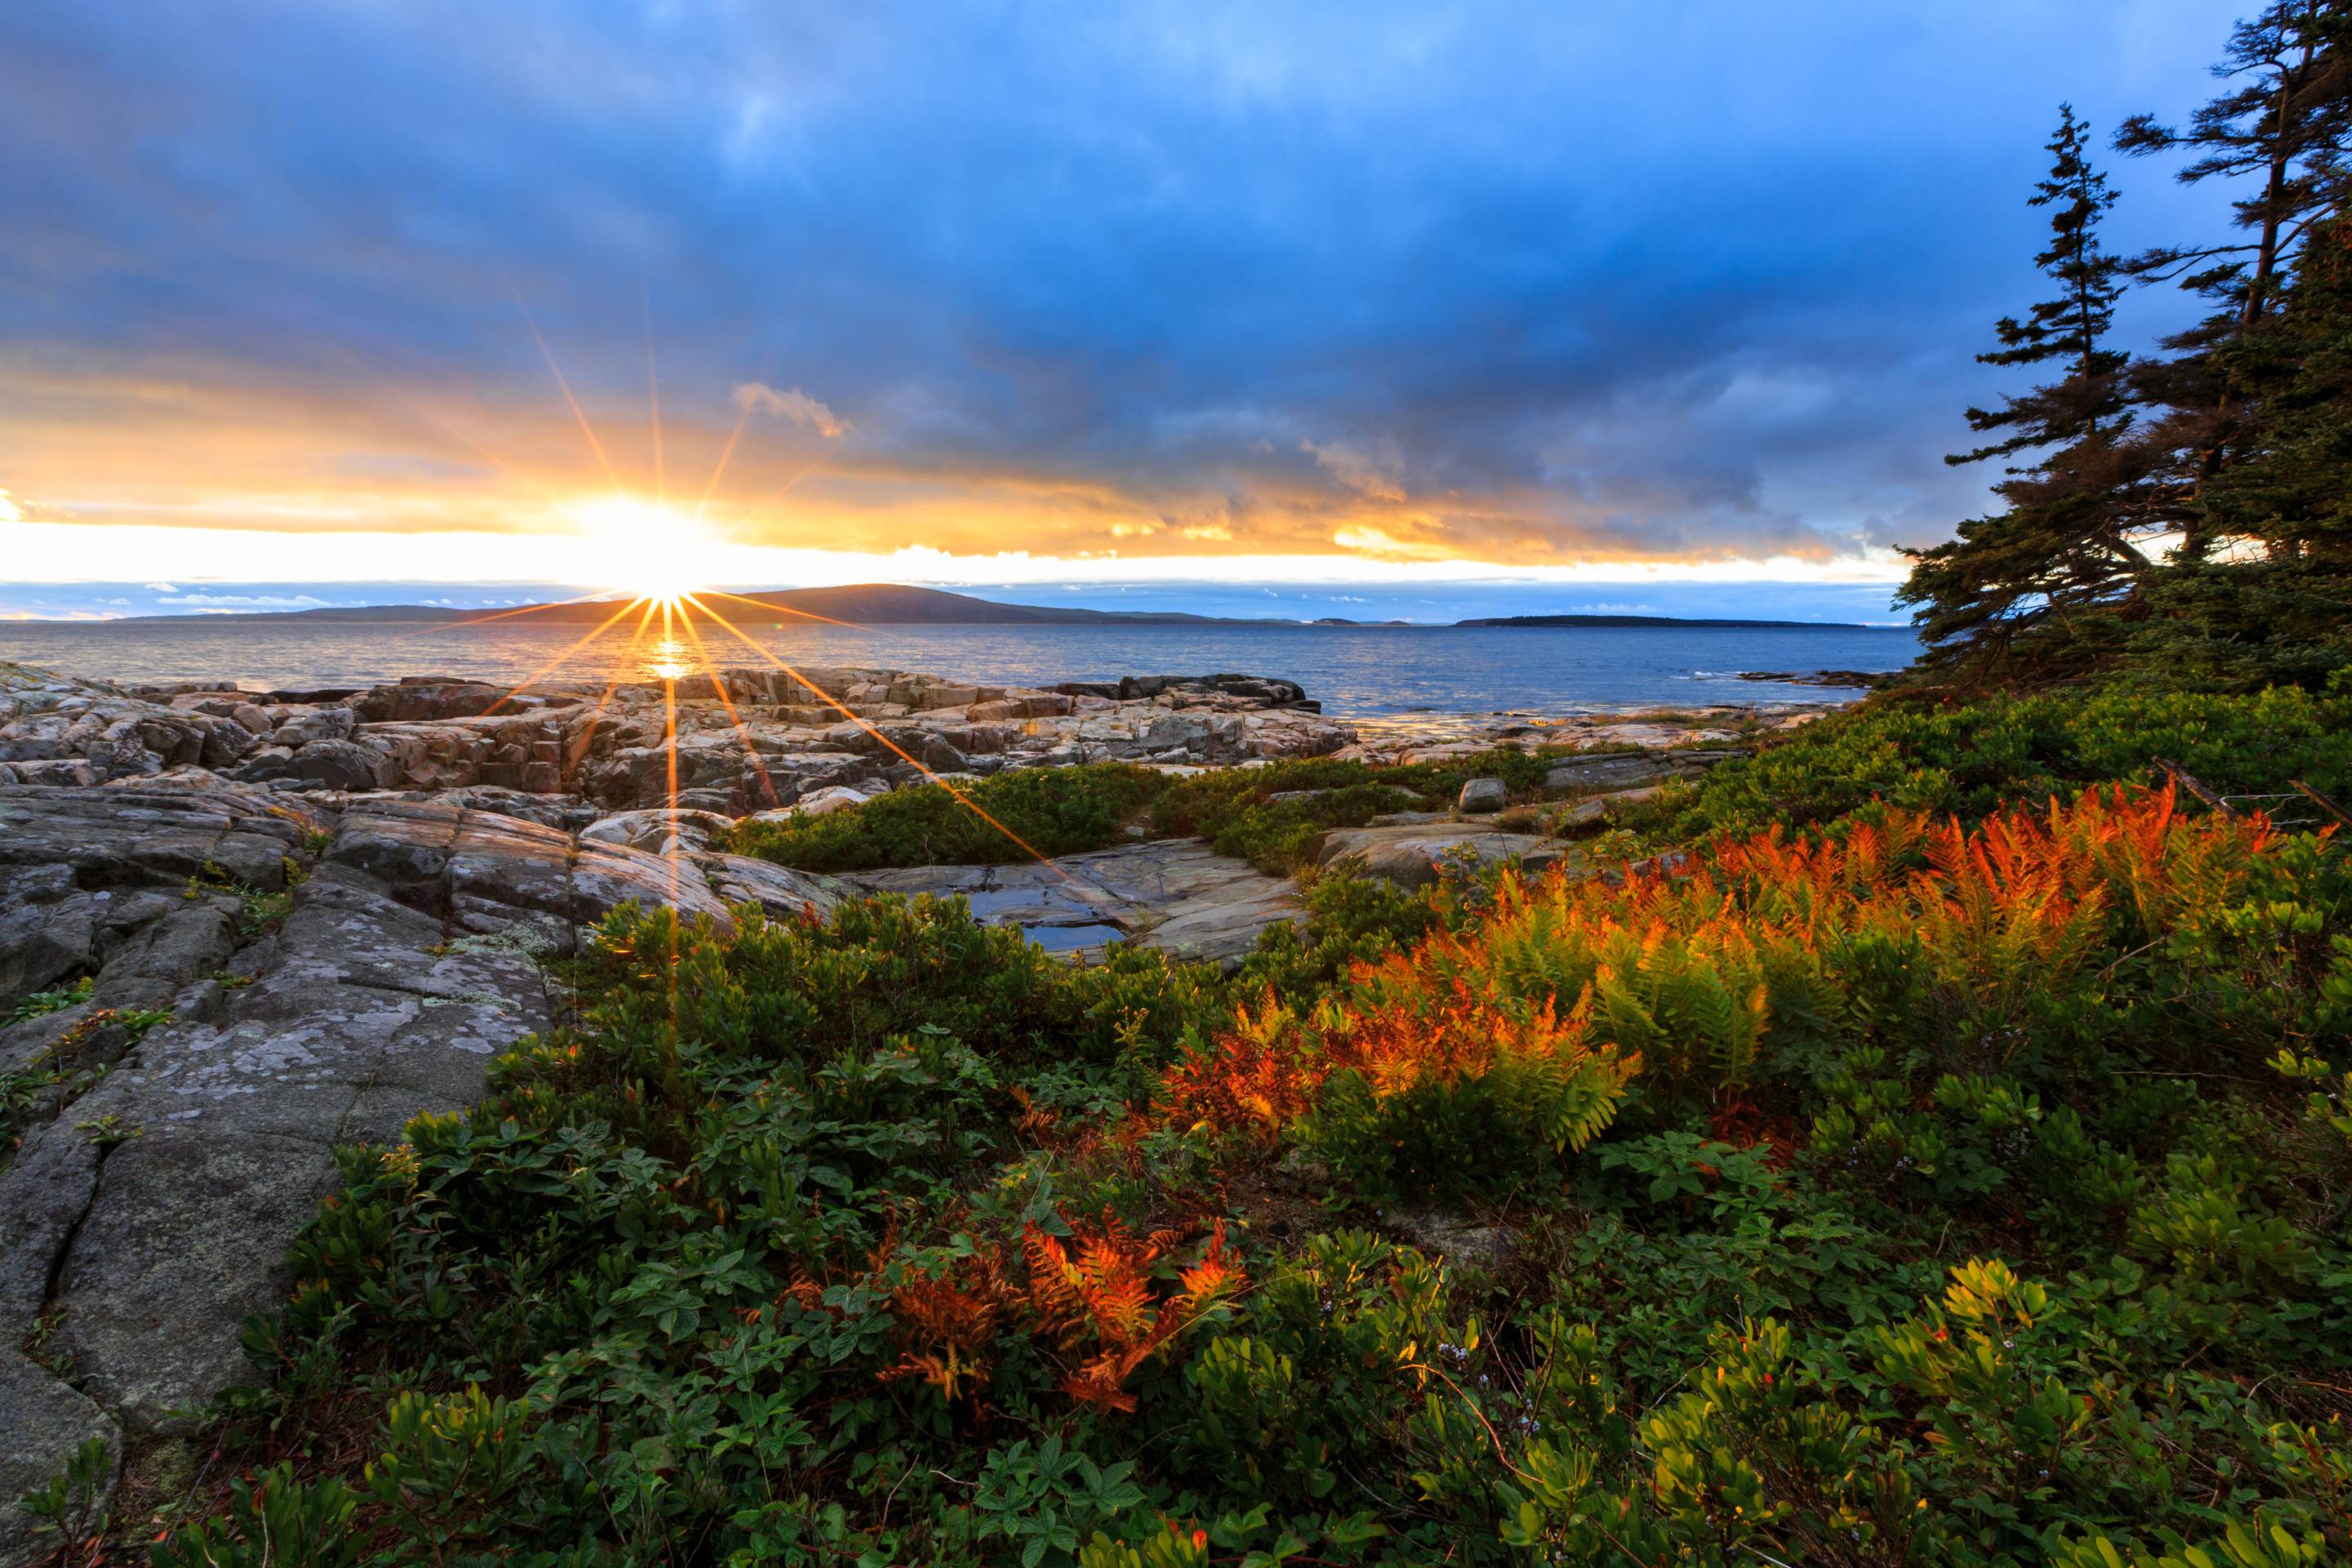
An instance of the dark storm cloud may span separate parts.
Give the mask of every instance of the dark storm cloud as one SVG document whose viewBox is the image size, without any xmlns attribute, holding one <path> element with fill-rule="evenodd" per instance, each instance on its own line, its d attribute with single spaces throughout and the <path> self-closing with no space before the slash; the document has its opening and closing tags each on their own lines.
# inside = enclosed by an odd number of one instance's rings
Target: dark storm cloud
<svg viewBox="0 0 2352 1568">
<path fill-rule="evenodd" d="M 2098 124 L 2191 98 L 2229 17 L 2188 0 L 1448 6 L 155 4 L 21 6 L 0 11 L 0 357 L 46 374 L 253 387 L 344 403 L 398 393 L 543 406 L 551 389 L 517 305 L 526 305 L 602 423 L 641 419 L 648 312 L 672 419 L 725 432 L 751 384 L 752 418 L 802 425 L 800 397 L 845 425 L 838 485 L 986 479 L 1088 486 L 1164 519 L 1284 549 L 1368 508 L 1409 508 L 1423 548 L 1495 560 L 1842 553 L 1939 536 L 1979 498 L 1984 476 L 1945 469 L 1962 406 L 1998 386 L 1969 362 L 1992 318 L 2026 301 L 2038 218 L 2021 205 L 2057 100 L 2069 96 Z M 2183 218 L 2185 199 L 2143 171 L 2124 216 L 2155 237 Z M 378 472 L 410 459 L 375 451 L 321 456 L 322 467 Z M 416 473 L 471 461 L 454 449 L 415 457 Z"/>
</svg>

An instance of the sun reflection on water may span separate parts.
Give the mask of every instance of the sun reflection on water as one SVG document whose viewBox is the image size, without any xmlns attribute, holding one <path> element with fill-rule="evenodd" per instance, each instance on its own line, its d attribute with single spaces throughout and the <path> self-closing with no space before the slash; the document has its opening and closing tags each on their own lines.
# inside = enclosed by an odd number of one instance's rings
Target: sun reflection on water
<svg viewBox="0 0 2352 1568">
<path fill-rule="evenodd" d="M 683 679 L 693 673 L 698 667 L 694 655 L 686 644 L 673 637 L 663 637 L 651 643 L 646 656 L 646 671 L 651 679 L 672 681 Z"/>
</svg>

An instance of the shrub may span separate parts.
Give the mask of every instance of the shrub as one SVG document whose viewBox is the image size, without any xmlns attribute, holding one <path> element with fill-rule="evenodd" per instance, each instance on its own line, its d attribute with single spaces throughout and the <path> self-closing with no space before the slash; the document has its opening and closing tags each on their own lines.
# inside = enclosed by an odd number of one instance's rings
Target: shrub
<svg viewBox="0 0 2352 1568">
<path fill-rule="evenodd" d="M 1122 827 L 1166 787 L 1166 776 L 1159 771 L 1122 763 L 1097 763 L 1060 768 L 1014 769 L 952 788 L 932 783 L 878 795 L 865 804 L 823 815 L 740 824 L 731 837 L 734 850 L 809 871 L 835 872 L 924 865 L 1002 863 L 1097 850 L 1120 841 Z"/>
<path fill-rule="evenodd" d="M 1231 1563 L 1805 1562 L 2297 1566 L 2352 1552 L 2352 1451 L 2339 1422 L 2351 1345 L 2352 873 L 2334 838 L 2182 810 L 2168 790 L 2097 788 L 1958 821 L 1891 806 L 1823 834 L 1752 833 L 1599 879 L 1514 876 L 1428 899 L 1318 879 L 1305 933 L 1270 937 L 1234 981 L 1125 947 L 1097 966 L 1056 963 L 951 901 L 872 900 L 821 921 L 682 927 L 667 915 L 617 914 L 570 966 L 574 1022 L 499 1059 L 485 1104 L 342 1157 L 346 1183 L 297 1243 L 288 1309 L 247 1331 L 273 1386 L 229 1402 L 225 1496 L 156 1547 L 158 1562 L 921 1563 L 1166 1568 Z M 1458 1276 L 1447 1253 L 1475 1227 L 1484 1266 Z M 36 1500 L 56 1513 L 79 1495 L 71 1475 Z"/>
<path fill-rule="evenodd" d="M 1664 828 L 1670 837 L 1685 839 L 1823 823 L 1879 803 L 1904 809 L 1980 816 L 2009 804 L 2074 794 L 2094 782 L 2149 780 L 2157 758 L 2177 764 L 2223 795 L 2282 795 L 2296 779 L 2335 795 L 2352 787 L 2352 702 L 2289 688 L 2247 696 L 2145 691 L 2119 684 L 2095 691 L 1966 700 L 1890 696 L 1819 721 L 1755 757 L 1720 765 L 1697 784 Z M 2294 816 L 2307 815 L 2301 801 L 2287 796 Z"/>
<path fill-rule="evenodd" d="M 1374 816 L 1410 808 L 1450 807 L 1463 784 L 1474 777 L 1498 776 L 1520 797 L 1537 791 L 1560 747 L 1532 752 L 1502 748 L 1470 757 L 1440 763 L 1389 766 L 1330 758 L 1281 762 L 1261 768 L 1221 770 L 1194 775 L 1172 784 L 1152 805 L 1152 826 L 1161 835 L 1202 836 L 1221 853 L 1237 856 L 1272 873 L 1298 870 L 1316 839 L 1330 828 L 1362 826 Z"/>
<path fill-rule="evenodd" d="M 1328 1003 L 1305 1018 L 1270 999 L 1255 1017 L 1244 1012 L 1212 1049 L 1171 1069 L 1164 1088 L 1168 1114 L 1181 1126 L 1273 1137 L 1286 1131 L 1367 1191 L 1455 1194 L 1474 1184 L 1538 1175 L 1552 1154 L 1581 1148 L 1607 1125 L 1641 1063 L 1639 1054 L 1588 1045 L 1584 1009 L 1562 1018 L 1549 1001 L 1520 1005 L 1458 979 L 1449 990 L 1423 985 L 1400 956 L 1384 967 L 1359 966 L 1360 1001 Z"/>
<path fill-rule="evenodd" d="M 1719 844 L 1706 864 L 1675 871 L 1657 864 L 1613 880 L 1499 877 L 1482 919 L 1351 968 L 1342 989 L 1309 1013 L 1270 1003 L 1168 1074 L 1164 1100 L 1176 1123 L 1293 1134 L 1376 1188 L 1454 1189 L 1541 1167 L 1540 1149 L 1580 1147 L 1606 1122 L 1630 1081 L 1653 1119 L 1751 1106 L 1814 1114 L 1811 1148 L 1897 1196 L 1928 1182 L 1936 1197 L 1986 1191 L 2022 1166 L 2042 1112 L 2031 1078 L 2063 1084 L 2126 1038 L 2143 1061 L 2257 1067 L 2312 1024 L 2326 955 L 2313 921 L 2283 943 L 2245 929 L 2243 901 L 2263 885 L 2279 844 L 2264 822 L 2185 818 L 2168 790 L 2087 793 L 2069 806 L 2001 813 L 1973 829 L 1897 812 L 1833 839 L 1790 840 L 1772 833 Z M 2168 984 L 2131 1008 L 2068 1009 L 2075 976 L 2144 965 L 2151 949 L 2165 950 Z M 1900 1053 L 1910 1073 L 1885 1077 L 1888 1053 Z"/>
</svg>

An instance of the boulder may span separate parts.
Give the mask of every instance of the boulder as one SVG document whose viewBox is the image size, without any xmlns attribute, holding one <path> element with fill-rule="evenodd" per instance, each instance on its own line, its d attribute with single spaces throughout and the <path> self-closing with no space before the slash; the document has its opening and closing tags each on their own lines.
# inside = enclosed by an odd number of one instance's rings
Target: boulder
<svg viewBox="0 0 2352 1568">
<path fill-rule="evenodd" d="M 600 818 L 579 833 L 582 843 L 617 844 L 657 853 L 665 852 L 673 838 L 684 848 L 706 849 L 713 835 L 732 829 L 734 818 L 707 811 L 655 808 L 625 812 Z"/>
<path fill-rule="evenodd" d="M 527 696 L 509 697 L 507 689 L 483 682 L 442 677 L 410 677 L 391 685 L 379 686 L 351 699 L 350 707 L 359 720 L 370 723 L 391 721 L 432 721 L 481 715 L 504 700 L 509 708 L 535 706 L 542 700 Z M 661 693 L 656 689 L 649 694 L 657 700 Z"/>
<path fill-rule="evenodd" d="M 287 747 L 273 744 L 263 746 L 249 753 L 234 775 L 238 779 L 248 782 L 264 782 L 272 779 L 293 776 L 293 752 Z"/>
<path fill-rule="evenodd" d="M 930 686 L 911 694 L 910 699 L 904 699 L 908 706 L 918 710 L 926 710 L 966 708 L 982 699 L 979 688 L 964 686 Z"/>
<path fill-rule="evenodd" d="M 1556 821 L 1561 828 L 1587 826 L 1606 822 L 1622 810 L 1643 805 L 1657 797 L 1658 786 L 1654 786 L 1618 791 L 1585 799 L 1561 812 Z"/>
<path fill-rule="evenodd" d="M 1118 939 L 1157 948 L 1178 957 L 1237 966 L 1268 926 L 1306 918 L 1298 891 L 1290 879 L 1267 875 L 1236 858 L 1218 855 L 1198 839 L 1159 839 L 1038 864 L 918 868 L 850 875 L 840 880 L 866 890 L 962 896 L 970 901 L 975 915 L 992 923 L 1013 924 L 1060 952 L 1086 952 Z"/>
<path fill-rule="evenodd" d="M 752 822 L 770 822 L 785 820 L 796 816 L 819 816 L 864 804 L 871 797 L 866 793 L 842 784 L 815 788 L 787 806 L 761 812 L 744 819 Z"/>
<path fill-rule="evenodd" d="M 1516 857 L 1528 873 L 1539 873 L 1576 854 L 1572 849 L 1546 836 L 1506 831 L 1490 826 L 1458 822 L 1390 826 L 1332 829 L 1318 839 L 1314 854 L 1316 863 L 1363 876 L 1380 878 L 1409 889 L 1432 885 L 1445 876 Z"/>
<path fill-rule="evenodd" d="M 234 719 L 206 715 L 199 724 L 200 750 L 199 759 L 203 765 L 211 768 L 226 767 L 240 759 L 255 747 L 257 738 L 254 731 Z"/>
<path fill-rule="evenodd" d="M 367 791 L 383 789 L 392 783 L 395 771 L 388 755 L 350 740 L 322 739 L 308 742 L 293 754 L 290 766 L 293 776 L 322 788 L 340 791 Z"/>
<path fill-rule="evenodd" d="M 1391 1211 L 1384 1215 L 1386 1227 L 1423 1254 L 1442 1258 L 1454 1268 L 1493 1274 L 1509 1262 L 1515 1249 L 1516 1235 L 1507 1227 L 1482 1224 L 1473 1215 L 1434 1207 L 1412 1207 Z"/>
<path fill-rule="evenodd" d="M 961 751 L 943 738 L 933 736 L 925 740 L 915 754 L 919 763 L 935 773 L 964 772 L 970 766 L 969 761 Z"/>
<path fill-rule="evenodd" d="M 1749 754 L 1736 749 L 1686 749 L 1669 751 L 1633 751 L 1571 756 L 1558 761 L 1548 773 L 1543 788 L 1547 797 L 1559 798 L 1650 786 L 1672 779 L 1696 778 L 1724 762 Z"/>
<path fill-rule="evenodd" d="M 1465 782 L 1459 794 L 1456 806 L 1463 814 L 1491 815 L 1502 811 L 1508 804 L 1507 786 L 1502 779 L 1492 777 L 1477 777 Z"/>
<path fill-rule="evenodd" d="M 299 749 L 319 741 L 347 741 L 356 730 L 357 720 L 352 709 L 339 706 L 320 708 L 296 715 L 278 727 L 271 737 L 273 743 Z"/>
</svg>

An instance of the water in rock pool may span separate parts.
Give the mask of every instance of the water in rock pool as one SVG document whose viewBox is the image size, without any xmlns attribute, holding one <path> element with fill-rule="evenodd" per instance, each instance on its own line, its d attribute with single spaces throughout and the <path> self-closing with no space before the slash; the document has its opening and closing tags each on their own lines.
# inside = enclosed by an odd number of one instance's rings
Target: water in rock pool
<svg viewBox="0 0 2352 1568">
<path fill-rule="evenodd" d="M 1832 627 L 1361 627 L 1136 625 L 1132 626 L 787 626 L 737 623 L 776 657 L 794 663 L 896 668 L 985 683 L 1030 685 L 1145 673 L 1234 671 L 1293 679 L 1331 713 L 1347 716 L 1637 708 L 1731 702 L 1841 701 L 1852 692 L 1739 679 L 1740 671 L 1895 670 L 1910 661 L 1917 646 L 1907 629 Z M 424 626 L 296 621 L 222 623 L 196 618 L 134 623 L 0 623 L 0 657 L 85 677 L 137 681 L 232 679 L 255 688 L 362 685 L 427 672 L 517 682 L 579 640 L 583 628 L 510 622 Z M 702 653 L 692 642 L 646 640 L 635 647 L 617 630 L 580 648 L 549 678 L 581 683 L 685 674 L 700 667 Z M 759 664 L 751 651 L 723 635 L 706 641 L 709 657 L 721 664 Z"/>
</svg>

